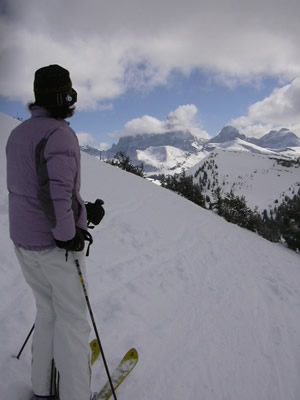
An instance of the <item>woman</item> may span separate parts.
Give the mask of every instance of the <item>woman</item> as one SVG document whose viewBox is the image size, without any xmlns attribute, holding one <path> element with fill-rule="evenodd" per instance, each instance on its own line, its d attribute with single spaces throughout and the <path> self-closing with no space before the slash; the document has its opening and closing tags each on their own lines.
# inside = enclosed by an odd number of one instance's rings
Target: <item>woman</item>
<svg viewBox="0 0 300 400">
<path fill-rule="evenodd" d="M 72 252 L 77 251 L 76 258 L 80 260 L 82 272 L 85 277 L 84 242 L 84 234 L 87 230 L 87 218 L 85 206 L 80 196 L 80 149 L 76 135 L 64 119 L 73 116 L 77 93 L 73 88 L 69 72 L 57 64 L 38 69 L 35 74 L 34 85 L 35 102 L 29 106 L 32 116 L 12 131 L 7 143 L 7 185 L 9 193 L 9 208 L 10 236 L 15 246 L 15 250 L 25 278 L 33 291 L 37 310 L 32 350 L 32 383 L 35 399 L 54 399 L 51 390 L 51 375 L 53 358 L 60 375 L 60 400 L 90 400 L 90 377 L 89 344 L 90 328 L 87 317 L 87 307 L 75 265 Z"/>
</svg>

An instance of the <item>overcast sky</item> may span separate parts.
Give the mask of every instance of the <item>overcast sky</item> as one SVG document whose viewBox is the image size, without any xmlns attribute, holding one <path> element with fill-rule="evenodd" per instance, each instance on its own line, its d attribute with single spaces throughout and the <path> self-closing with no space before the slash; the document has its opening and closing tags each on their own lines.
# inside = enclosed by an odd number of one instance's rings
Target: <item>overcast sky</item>
<svg viewBox="0 0 300 400">
<path fill-rule="evenodd" d="M 85 136 L 86 140 L 106 141 L 119 134 L 135 134 L 142 126 L 146 132 L 153 128 L 158 133 L 170 123 L 171 115 L 176 115 L 174 122 L 179 126 L 193 128 L 196 133 L 214 135 L 218 120 L 220 127 L 230 122 L 247 134 L 261 135 L 270 128 L 287 126 L 300 135 L 300 53 L 299 48 L 300 26 L 300 0 L 209 0 L 108 0 L 0 0 L 0 92 L 2 109 L 28 103 L 33 99 L 32 84 L 34 71 L 42 66 L 57 63 L 70 70 L 74 86 L 78 92 L 78 112 L 74 123 Z M 103 125 L 101 135 L 95 139 L 101 129 L 90 122 Z"/>
</svg>

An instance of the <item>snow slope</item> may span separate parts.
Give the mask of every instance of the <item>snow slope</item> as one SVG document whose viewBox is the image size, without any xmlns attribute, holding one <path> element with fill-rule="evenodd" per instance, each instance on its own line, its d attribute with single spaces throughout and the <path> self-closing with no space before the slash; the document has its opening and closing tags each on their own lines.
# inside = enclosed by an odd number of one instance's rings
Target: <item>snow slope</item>
<svg viewBox="0 0 300 400">
<path fill-rule="evenodd" d="M 250 153 L 266 155 L 271 155 L 288 159 L 297 159 L 300 155 L 300 147 L 284 147 L 284 149 L 280 150 L 269 149 L 239 138 L 238 138 L 224 142 L 218 143 L 211 141 L 203 147 L 205 150 L 210 151 L 221 149 L 231 151 L 250 152 Z"/>
<path fill-rule="evenodd" d="M 90 297 L 109 365 L 112 369 L 130 346 L 137 346 L 140 358 L 138 365 L 118 391 L 118 400 L 300 400 L 300 256 L 278 244 L 273 244 L 250 232 L 237 227 L 171 192 L 142 179 L 101 162 L 83 153 L 82 195 L 89 201 L 99 197 L 105 201 L 106 215 L 100 226 L 93 231 L 94 241 L 88 261 L 88 273 Z M 8 237 L 7 202 L 6 190 L 1 180 L 0 191 L 0 249 L 1 253 L 0 308 L 0 394 L 4 400 L 23 400 L 30 397 L 30 350 L 28 345 L 19 361 L 10 356 L 17 353 L 34 321 L 35 308 L 31 292 L 23 280 Z M 102 363 L 95 364 L 92 383 L 94 390 L 106 380 Z M 2 140 L 8 134 L 0 123 Z"/>
<path fill-rule="evenodd" d="M 281 203 L 285 195 L 292 197 L 300 188 L 300 165 L 284 166 L 277 162 L 280 158 L 278 155 L 271 155 L 256 154 L 244 151 L 220 150 L 220 149 L 213 152 L 199 163 L 190 169 L 187 173 L 195 176 L 194 180 L 197 184 L 201 178 L 203 184 L 204 171 L 206 171 L 210 185 L 210 190 L 208 187 L 208 180 L 205 189 L 207 194 L 212 198 L 212 190 L 219 186 L 224 194 L 233 190 L 236 195 L 241 196 L 245 196 L 248 206 L 253 209 L 257 206 L 260 211 L 267 209 L 272 208 L 276 205 L 275 201 Z M 202 167 L 202 172 L 197 173 Z"/>
<path fill-rule="evenodd" d="M 148 165 L 147 170 L 147 175 L 151 175 L 156 173 L 161 174 L 180 173 L 184 169 L 189 169 L 197 163 L 201 161 L 209 152 L 202 151 L 197 153 L 190 153 L 175 147 L 171 146 L 157 146 L 155 147 L 149 147 L 144 150 L 136 150 L 137 154 L 137 159 L 146 165 Z"/>
<path fill-rule="evenodd" d="M 210 142 L 206 147 L 209 150 L 221 149 L 230 151 L 234 151 L 249 152 L 259 154 L 277 155 L 278 154 L 274 151 L 260 147 L 260 146 L 254 144 L 238 138 L 236 139 L 225 142 L 219 143 Z"/>
</svg>

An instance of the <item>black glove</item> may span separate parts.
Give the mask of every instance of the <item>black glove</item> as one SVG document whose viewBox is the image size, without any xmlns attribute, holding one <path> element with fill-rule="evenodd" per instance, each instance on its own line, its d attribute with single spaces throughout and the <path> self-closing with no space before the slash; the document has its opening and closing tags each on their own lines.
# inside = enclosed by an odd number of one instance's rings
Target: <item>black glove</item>
<svg viewBox="0 0 300 400">
<path fill-rule="evenodd" d="M 105 211 L 103 207 L 104 202 L 100 199 L 97 199 L 94 203 L 88 202 L 85 203 L 86 208 L 87 212 L 87 216 L 88 226 L 91 222 L 94 225 L 98 225 L 101 221 L 105 215 Z M 91 226 L 88 227 L 91 228 Z"/>
<path fill-rule="evenodd" d="M 84 235 L 85 231 L 80 228 L 76 227 L 76 233 L 73 239 L 66 241 L 55 240 L 56 246 L 60 248 L 64 249 L 68 251 L 81 251 L 84 249 L 84 245 L 85 237 Z"/>
</svg>

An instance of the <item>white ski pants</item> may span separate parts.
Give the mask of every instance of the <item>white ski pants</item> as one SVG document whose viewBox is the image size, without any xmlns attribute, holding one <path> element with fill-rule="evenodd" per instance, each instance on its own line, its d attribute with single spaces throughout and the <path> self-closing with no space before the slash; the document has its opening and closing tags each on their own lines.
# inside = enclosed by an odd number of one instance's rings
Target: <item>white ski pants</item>
<svg viewBox="0 0 300 400">
<path fill-rule="evenodd" d="M 90 400 L 90 350 L 89 346 L 90 332 L 90 327 L 88 322 L 87 307 L 73 255 L 79 260 L 83 276 L 86 283 L 86 274 L 85 257 L 83 252 L 69 253 L 67 262 L 64 250 L 56 248 L 39 251 L 32 251 L 15 248 L 16 254 L 22 269 L 25 279 L 32 289 L 35 297 L 37 310 L 32 348 L 32 384 L 34 393 L 39 396 L 49 396 L 51 376 L 52 360 L 54 358 L 56 367 L 60 374 L 60 400 Z"/>
</svg>

